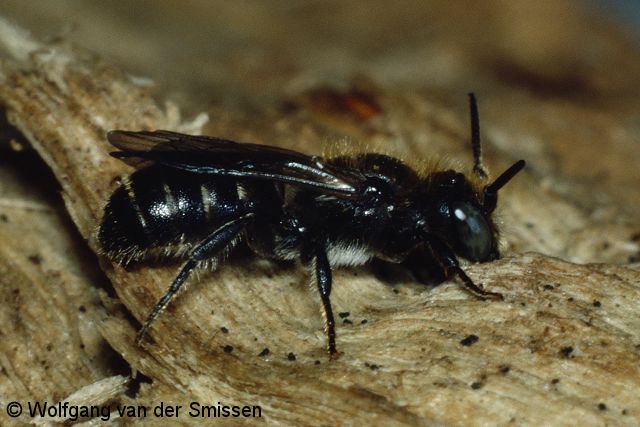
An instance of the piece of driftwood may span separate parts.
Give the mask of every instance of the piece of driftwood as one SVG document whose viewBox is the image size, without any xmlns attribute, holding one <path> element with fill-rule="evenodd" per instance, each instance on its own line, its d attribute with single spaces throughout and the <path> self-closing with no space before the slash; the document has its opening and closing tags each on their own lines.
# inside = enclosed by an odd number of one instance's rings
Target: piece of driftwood
<svg viewBox="0 0 640 427">
<path fill-rule="evenodd" d="M 177 264 L 127 270 L 99 260 L 117 295 L 97 290 L 96 258 L 67 242 L 68 227 L 51 217 L 50 200 L 2 204 L 0 231 L 6 243 L 1 261 L 4 304 L 0 312 L 5 326 L 1 345 L 3 422 L 10 422 L 5 410 L 8 401 L 58 400 L 93 393 L 91 382 L 105 395 L 90 400 L 107 406 L 142 405 L 151 410 L 143 421 L 157 421 L 152 409 L 161 403 L 184 407 L 176 420 L 187 423 L 201 420 L 189 414 L 191 401 L 204 405 L 260 405 L 263 420 L 293 425 L 367 423 L 376 425 L 501 424 L 571 424 L 634 423 L 640 416 L 638 359 L 640 275 L 637 269 L 611 263 L 579 265 L 529 251 L 561 256 L 579 262 L 596 259 L 619 262 L 637 253 L 637 224 L 606 221 L 606 211 L 598 219 L 543 177 L 544 166 L 535 167 L 505 188 L 500 201 L 507 257 L 493 263 L 467 266 L 465 271 L 480 284 L 506 295 L 505 302 L 478 301 L 452 282 L 430 289 L 414 284 L 405 273 L 379 280 L 370 268 L 336 270 L 332 300 L 339 317 L 338 344 L 344 356 L 331 363 L 326 356 L 317 295 L 308 289 L 306 273 L 301 267 L 276 265 L 241 252 L 216 273 L 202 272 L 154 324 L 151 341 L 138 348 L 132 340 L 140 322 L 176 274 Z M 199 133 L 205 120 L 183 121 L 175 107 L 160 108 L 144 88 L 96 56 L 61 44 L 42 44 L 2 20 L 0 24 L 3 58 L 0 68 L 0 102 L 9 121 L 47 163 L 61 187 L 66 210 L 91 249 L 96 252 L 95 231 L 105 202 L 120 176 L 132 170 L 109 156 L 104 134 L 111 129 L 169 129 Z M 286 101 L 295 108 L 267 109 L 213 122 L 206 131 L 247 140 L 280 144 L 310 152 L 323 151 L 325 140 L 347 133 L 410 157 L 443 151 L 455 159 L 468 160 L 467 119 L 425 96 L 356 80 L 349 94 L 323 88 L 306 91 Z M 148 377 L 131 396 L 124 395 L 125 381 L 116 375 L 125 367 Z M 489 107 L 489 132 L 498 147 L 505 147 L 498 120 Z M 488 161 L 498 171 L 514 157 L 507 146 Z M 530 148 L 532 158 L 542 163 L 553 155 Z M 114 350 L 122 359 L 116 367 Z"/>
</svg>

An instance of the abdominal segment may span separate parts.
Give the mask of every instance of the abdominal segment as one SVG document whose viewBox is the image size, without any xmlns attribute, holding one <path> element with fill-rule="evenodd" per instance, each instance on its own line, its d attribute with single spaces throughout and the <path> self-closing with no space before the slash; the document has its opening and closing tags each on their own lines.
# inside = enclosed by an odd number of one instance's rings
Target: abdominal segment
<svg viewBox="0 0 640 427">
<path fill-rule="evenodd" d="M 237 216 L 242 204 L 238 194 L 240 186 L 233 179 L 224 177 L 215 177 L 158 166 L 152 166 L 141 170 L 122 180 L 121 186 L 115 190 L 105 208 L 105 212 L 98 236 L 102 249 L 110 258 L 122 263 L 157 256 L 181 256 L 196 243 L 202 240 L 218 227 Z"/>
</svg>

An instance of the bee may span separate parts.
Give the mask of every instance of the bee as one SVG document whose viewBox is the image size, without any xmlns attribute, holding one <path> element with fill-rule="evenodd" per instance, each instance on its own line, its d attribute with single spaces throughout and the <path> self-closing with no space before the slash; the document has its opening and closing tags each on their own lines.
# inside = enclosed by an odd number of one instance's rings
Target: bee
<svg viewBox="0 0 640 427">
<path fill-rule="evenodd" d="M 97 237 L 103 253 L 116 262 L 123 264 L 163 255 L 184 261 L 176 277 L 148 315 L 137 335 L 136 342 L 140 344 L 154 321 L 173 299 L 193 271 L 206 263 L 216 266 L 241 239 L 259 256 L 280 260 L 298 260 L 309 268 L 312 283 L 319 293 L 324 317 L 328 352 L 331 358 L 337 357 L 335 322 L 330 299 L 333 267 L 362 265 L 373 258 L 400 264 L 411 255 L 420 254 L 423 263 L 432 263 L 448 278 L 457 277 L 468 291 L 480 298 L 503 299 L 501 294 L 485 290 L 470 279 L 459 265 L 458 256 L 473 262 L 487 262 L 498 258 L 498 231 L 492 218 L 499 190 L 526 166 L 524 160 L 517 161 L 492 182 L 487 183 L 487 173 L 482 165 L 479 120 L 475 96 L 470 93 L 471 140 L 474 162 L 472 173 L 468 176 L 451 169 L 421 174 L 397 158 L 373 152 L 322 158 L 277 147 L 235 142 L 214 137 L 186 135 L 163 130 L 138 132 L 117 130 L 107 133 L 107 140 L 119 150 L 110 154 L 138 168 L 123 180 L 106 205 Z"/>
</svg>

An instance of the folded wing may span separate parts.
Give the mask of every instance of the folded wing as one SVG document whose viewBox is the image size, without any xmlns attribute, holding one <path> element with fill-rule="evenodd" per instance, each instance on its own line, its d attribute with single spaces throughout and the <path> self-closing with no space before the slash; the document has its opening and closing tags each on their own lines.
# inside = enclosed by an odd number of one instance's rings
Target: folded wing
<svg viewBox="0 0 640 427">
<path fill-rule="evenodd" d="M 163 130 L 138 132 L 117 130 L 108 133 L 107 138 L 110 143 L 121 151 L 112 152 L 111 155 L 137 167 L 149 162 L 197 173 L 253 179 L 269 180 L 312 189 L 341 198 L 355 199 L 360 192 L 358 190 L 364 179 L 363 175 L 356 170 L 324 164 L 322 157 L 310 156 L 298 152 L 277 147 L 246 143 L 240 143 L 215 137 L 187 135 Z"/>
</svg>

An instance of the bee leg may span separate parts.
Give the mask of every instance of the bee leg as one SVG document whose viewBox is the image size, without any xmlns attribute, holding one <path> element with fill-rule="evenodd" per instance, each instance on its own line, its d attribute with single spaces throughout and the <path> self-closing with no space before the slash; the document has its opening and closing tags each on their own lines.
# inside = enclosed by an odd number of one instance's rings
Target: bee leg
<svg viewBox="0 0 640 427">
<path fill-rule="evenodd" d="M 136 338 L 136 343 L 139 345 L 145 336 L 152 323 L 167 306 L 177 293 L 191 273 L 198 265 L 202 261 L 214 258 L 222 251 L 230 246 L 235 238 L 243 231 L 246 226 L 252 219 L 255 214 L 249 213 L 226 223 L 217 229 L 195 247 L 191 252 L 188 259 L 183 265 L 179 273 L 163 296 L 158 301 L 147 317 L 142 327 L 138 332 Z"/>
<path fill-rule="evenodd" d="M 402 264 L 406 267 L 413 276 L 416 281 L 424 285 L 430 285 L 432 286 L 443 282 L 446 278 L 443 269 L 424 245 L 421 245 L 408 254 L 408 255 Z"/>
<path fill-rule="evenodd" d="M 451 249 L 437 238 L 429 238 L 427 244 L 430 249 L 432 254 L 442 268 L 442 269 L 446 279 L 456 274 L 462 281 L 467 290 L 482 300 L 488 298 L 503 300 L 503 294 L 487 291 L 476 285 L 466 274 L 459 265 L 457 258 Z"/>
<path fill-rule="evenodd" d="M 334 360 L 338 358 L 339 354 L 336 349 L 335 336 L 335 322 L 331 305 L 330 297 L 332 282 L 332 273 L 325 249 L 316 249 L 312 255 L 310 264 L 312 269 L 312 277 L 318 287 L 322 303 L 323 315 L 325 322 L 325 331 L 327 335 L 327 346 L 330 358 Z"/>
</svg>

